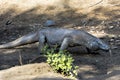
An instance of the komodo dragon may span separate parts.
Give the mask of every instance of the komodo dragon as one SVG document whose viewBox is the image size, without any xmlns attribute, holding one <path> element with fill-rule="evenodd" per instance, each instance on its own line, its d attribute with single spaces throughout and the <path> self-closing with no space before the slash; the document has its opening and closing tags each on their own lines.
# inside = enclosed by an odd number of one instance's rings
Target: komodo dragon
<svg viewBox="0 0 120 80">
<path fill-rule="evenodd" d="M 45 29 L 40 29 L 40 30 L 34 33 L 28 34 L 11 42 L 4 44 L 0 45 L 0 48 L 11 48 L 26 44 L 31 43 L 38 41 L 39 41 L 39 46 L 40 52 L 41 54 L 41 50 L 44 46 L 46 42 L 49 45 L 56 45 L 54 44 L 60 45 L 60 46 L 59 50 L 64 50 L 69 46 L 72 44 L 73 45 L 77 45 L 75 44 L 79 45 L 84 46 L 91 51 L 102 50 L 107 51 L 109 50 L 109 46 L 101 40 L 98 38 L 82 30 L 71 29 L 59 28 L 43 28 Z"/>
</svg>

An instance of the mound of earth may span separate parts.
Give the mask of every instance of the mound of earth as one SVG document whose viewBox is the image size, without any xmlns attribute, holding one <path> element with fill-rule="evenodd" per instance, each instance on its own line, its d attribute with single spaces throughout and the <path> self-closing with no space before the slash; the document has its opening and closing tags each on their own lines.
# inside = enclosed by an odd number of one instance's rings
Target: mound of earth
<svg viewBox="0 0 120 80">
<path fill-rule="evenodd" d="M 63 76 L 59 74 L 53 72 L 53 71 L 49 65 L 45 63 L 38 63 L 34 64 L 29 64 L 21 66 L 16 66 L 9 69 L 4 70 L 0 71 L 0 80 L 65 80 L 67 79 Z"/>
</svg>

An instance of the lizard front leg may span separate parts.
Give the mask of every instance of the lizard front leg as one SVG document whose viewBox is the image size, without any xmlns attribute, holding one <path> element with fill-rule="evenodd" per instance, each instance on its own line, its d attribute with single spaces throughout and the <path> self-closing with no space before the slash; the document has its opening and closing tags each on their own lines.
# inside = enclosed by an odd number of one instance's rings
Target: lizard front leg
<svg viewBox="0 0 120 80">
<path fill-rule="evenodd" d="M 65 38 L 64 39 L 59 50 L 65 50 L 68 46 L 70 42 L 70 38 L 67 37 Z"/>
</svg>

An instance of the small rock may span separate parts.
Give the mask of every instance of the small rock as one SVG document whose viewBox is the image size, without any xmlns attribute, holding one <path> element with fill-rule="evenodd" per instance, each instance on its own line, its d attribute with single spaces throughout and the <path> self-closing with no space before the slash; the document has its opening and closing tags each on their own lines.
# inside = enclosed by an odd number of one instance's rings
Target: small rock
<svg viewBox="0 0 120 80">
<path fill-rule="evenodd" d="M 114 27 L 115 26 L 110 26 L 109 29 L 113 29 Z"/>
<path fill-rule="evenodd" d="M 120 40 L 116 40 L 116 42 L 120 42 Z"/>
<path fill-rule="evenodd" d="M 116 35 L 110 34 L 107 36 L 110 38 L 116 38 Z"/>
<path fill-rule="evenodd" d="M 110 39 L 111 42 L 115 41 L 113 40 L 115 39 Z"/>
<path fill-rule="evenodd" d="M 47 20 L 44 24 L 45 27 L 55 26 L 55 21 L 51 20 Z"/>
<path fill-rule="evenodd" d="M 119 47 L 115 46 L 112 46 L 111 49 L 117 49 Z"/>
<path fill-rule="evenodd" d="M 80 25 L 79 27 L 78 25 L 77 29 L 81 29 Z"/>
<path fill-rule="evenodd" d="M 113 73 L 112 72 L 112 71 L 108 71 L 107 74 Z"/>
<path fill-rule="evenodd" d="M 98 62 L 98 60 L 94 60 L 97 62 Z"/>
</svg>

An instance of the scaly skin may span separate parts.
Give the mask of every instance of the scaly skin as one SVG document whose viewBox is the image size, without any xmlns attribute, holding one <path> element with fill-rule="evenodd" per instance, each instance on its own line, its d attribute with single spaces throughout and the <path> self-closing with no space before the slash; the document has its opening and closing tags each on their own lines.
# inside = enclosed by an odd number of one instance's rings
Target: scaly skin
<svg viewBox="0 0 120 80">
<path fill-rule="evenodd" d="M 49 45 L 60 45 L 60 50 L 64 50 L 69 46 L 72 44 L 73 45 L 77 45 L 75 44 L 79 45 L 84 46 L 90 50 L 93 51 L 99 50 L 103 50 L 107 51 L 109 50 L 109 46 L 103 42 L 103 41 L 96 37 L 84 31 L 80 30 L 71 29 L 57 28 L 44 28 L 46 29 L 42 29 L 38 31 L 35 33 L 29 34 L 17 39 L 14 41 L 4 44 L 0 45 L 0 48 L 11 48 L 26 44 L 31 43 L 38 41 L 39 43 L 39 48 L 41 53 L 41 50 L 44 46 L 45 42 L 46 43 Z"/>
</svg>

